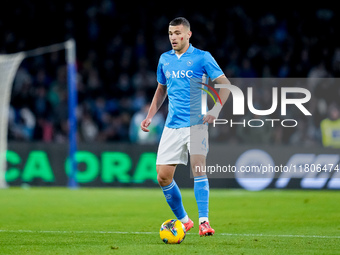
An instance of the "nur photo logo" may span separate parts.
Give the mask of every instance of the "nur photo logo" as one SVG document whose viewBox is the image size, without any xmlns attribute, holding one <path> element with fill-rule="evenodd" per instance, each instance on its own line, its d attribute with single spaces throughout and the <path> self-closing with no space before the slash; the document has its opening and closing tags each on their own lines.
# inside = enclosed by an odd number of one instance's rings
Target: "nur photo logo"
<svg viewBox="0 0 340 255">
<path fill-rule="evenodd" d="M 232 119 L 218 118 L 213 121 L 213 128 L 217 125 L 229 125 L 232 127 L 237 125 L 246 126 L 254 128 L 261 127 L 267 124 L 273 127 L 276 125 L 280 125 L 283 127 L 296 127 L 298 124 L 298 120 L 294 118 L 289 118 L 290 114 L 288 108 L 292 111 L 299 111 L 300 115 L 308 116 L 312 115 L 308 108 L 308 104 L 311 99 L 311 93 L 307 88 L 297 87 L 293 82 L 283 85 L 282 87 L 280 79 L 276 79 L 276 86 L 259 87 L 253 86 L 244 86 L 245 82 L 241 82 L 242 86 L 227 84 L 216 84 L 213 86 L 200 82 L 198 83 L 204 85 L 198 88 L 207 93 L 206 95 L 202 93 L 201 108 L 201 114 L 204 115 L 207 113 L 207 94 L 212 98 L 214 104 L 218 103 L 222 104 L 221 98 L 220 98 L 216 89 L 221 88 L 227 88 L 230 92 L 229 97 L 232 97 L 232 115 L 236 117 L 237 115 L 237 119 Z M 259 99 L 267 102 L 266 108 L 259 109 Z M 269 90 L 269 92 L 265 94 L 267 98 L 256 97 L 255 95 L 261 94 L 265 90 Z M 257 117 L 256 118 L 250 119 L 242 118 L 242 116 L 249 116 L 250 114 Z M 257 83 L 263 84 L 269 82 L 258 79 Z M 216 95 L 217 99 L 216 100 L 212 93 Z M 271 95 L 271 99 L 267 97 Z M 270 83 L 273 84 L 273 79 Z M 260 93 L 255 90 L 260 90 Z M 208 89 L 209 89 L 213 92 L 211 93 Z M 270 116 L 276 116 L 274 118 Z"/>
</svg>

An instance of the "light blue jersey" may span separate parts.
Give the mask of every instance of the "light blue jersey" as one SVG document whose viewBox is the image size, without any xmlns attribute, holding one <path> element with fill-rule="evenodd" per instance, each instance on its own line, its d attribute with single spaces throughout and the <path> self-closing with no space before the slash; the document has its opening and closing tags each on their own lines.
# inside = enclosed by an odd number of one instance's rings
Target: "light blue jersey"
<svg viewBox="0 0 340 255">
<path fill-rule="evenodd" d="M 188 49 L 179 59 L 174 50 L 169 51 L 162 54 L 159 60 L 157 71 L 157 82 L 167 86 L 168 99 L 169 99 L 168 115 L 166 121 L 165 126 L 169 128 L 178 128 L 187 127 L 203 123 L 203 116 L 200 115 L 201 109 L 202 91 L 193 85 L 193 83 L 203 82 L 208 83 L 206 78 L 208 77 L 213 80 L 224 74 L 215 60 L 209 52 L 197 49 L 190 44 Z"/>
</svg>

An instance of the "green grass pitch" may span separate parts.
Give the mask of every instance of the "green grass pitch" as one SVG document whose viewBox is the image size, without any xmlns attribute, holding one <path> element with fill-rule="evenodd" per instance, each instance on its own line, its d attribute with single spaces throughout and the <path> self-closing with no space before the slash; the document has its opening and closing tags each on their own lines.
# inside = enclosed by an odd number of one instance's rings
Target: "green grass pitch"
<svg viewBox="0 0 340 255">
<path fill-rule="evenodd" d="M 174 217 L 163 196 L 161 189 L 85 188 L 74 190 L 63 188 L 8 188 L 0 191 L 0 254 L 164 254 L 340 254 L 340 191 L 320 191 L 268 190 L 257 192 L 251 192 L 243 190 L 230 190 L 212 189 L 210 193 L 210 223 L 217 233 L 212 237 L 199 237 L 197 221 L 198 216 L 193 189 L 182 189 L 183 202 L 189 215 L 195 222 L 195 226 L 187 235 L 183 243 L 176 245 L 167 245 L 162 242 L 158 233 L 161 222 Z"/>
</svg>

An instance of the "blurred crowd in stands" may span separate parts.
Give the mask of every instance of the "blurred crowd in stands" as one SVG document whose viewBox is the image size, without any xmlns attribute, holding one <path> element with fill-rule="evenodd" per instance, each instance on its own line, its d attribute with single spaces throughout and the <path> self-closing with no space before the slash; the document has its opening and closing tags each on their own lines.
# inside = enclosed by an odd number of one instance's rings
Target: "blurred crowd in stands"
<svg viewBox="0 0 340 255">
<path fill-rule="evenodd" d="M 131 4 L 116 2 L 112 0 L 90 1 L 58 1 L 48 0 L 34 6 L 29 0 L 20 5 L 7 6 L 10 10 L 0 10 L 0 31 L 3 39 L 0 43 L 0 53 L 5 54 L 32 49 L 75 38 L 77 46 L 78 138 L 80 142 L 120 142 L 157 143 L 163 127 L 167 111 L 167 102 L 163 105 L 153 123 L 151 134 L 143 134 L 139 128 L 140 122 L 145 116 L 157 85 L 156 78 L 156 70 L 159 57 L 162 53 L 171 49 L 167 33 L 168 25 L 171 19 L 178 16 L 184 16 L 190 21 L 193 34 L 191 43 L 196 47 L 210 52 L 228 77 L 255 78 L 279 77 L 324 78 L 340 77 L 340 14 L 337 8 L 310 6 L 296 7 L 270 4 L 256 9 L 257 4 L 231 4 L 220 7 L 184 5 L 182 9 L 171 8 L 166 4 L 151 1 Z M 9 140 L 55 142 L 62 143 L 68 141 L 67 73 L 64 50 L 36 57 L 24 59 L 17 72 L 12 91 L 9 125 Z M 309 107 L 312 111 L 312 117 L 295 116 L 299 121 L 298 127 L 291 129 L 276 127 L 269 130 L 261 129 L 218 128 L 211 133 L 211 141 L 227 141 L 231 143 L 264 143 L 309 145 L 322 145 L 321 120 L 328 118 L 339 118 L 339 114 L 330 114 L 328 110 L 331 106 L 339 112 L 340 84 L 316 83 L 308 87 L 314 97 Z M 261 104 L 272 97 L 259 91 L 256 96 L 260 98 L 258 108 L 267 107 Z M 335 133 L 335 138 L 340 139 L 340 132 Z M 226 105 L 231 108 L 231 102 Z"/>
</svg>

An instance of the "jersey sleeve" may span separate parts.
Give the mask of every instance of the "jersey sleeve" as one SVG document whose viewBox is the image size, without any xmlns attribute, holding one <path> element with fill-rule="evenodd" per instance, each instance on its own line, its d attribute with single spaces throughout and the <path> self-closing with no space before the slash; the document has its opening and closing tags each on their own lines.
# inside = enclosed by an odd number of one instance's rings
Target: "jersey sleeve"
<svg viewBox="0 0 340 255">
<path fill-rule="evenodd" d="M 157 82 L 163 85 L 166 85 L 166 78 L 163 71 L 162 57 L 160 57 L 157 69 Z"/>
<path fill-rule="evenodd" d="M 209 52 L 205 52 L 204 58 L 203 69 L 204 67 L 204 72 L 213 80 L 224 74 L 220 67 L 219 66 L 216 61 L 213 57 Z"/>
</svg>

